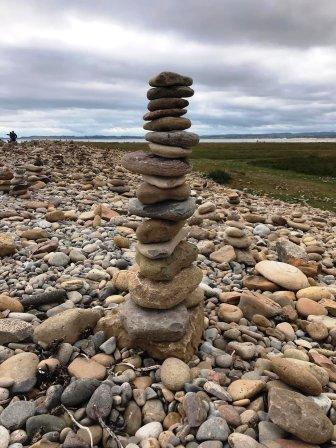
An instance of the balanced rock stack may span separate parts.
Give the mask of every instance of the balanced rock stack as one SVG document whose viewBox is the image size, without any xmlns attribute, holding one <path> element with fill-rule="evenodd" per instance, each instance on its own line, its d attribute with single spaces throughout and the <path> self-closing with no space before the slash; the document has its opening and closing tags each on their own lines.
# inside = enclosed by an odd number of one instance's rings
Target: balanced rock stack
<svg viewBox="0 0 336 448">
<path fill-rule="evenodd" d="M 11 178 L 12 180 L 14 176 L 11 170 L 7 167 L 4 167 L 0 169 L 0 192 L 4 192 L 7 193 L 10 191 L 11 183 Z"/>
<path fill-rule="evenodd" d="M 138 240 L 136 259 L 137 265 L 130 275 L 129 284 L 129 297 L 121 307 L 120 316 L 124 329 L 133 341 L 133 346 L 146 350 L 152 356 L 161 360 L 173 355 L 187 361 L 191 358 L 200 342 L 204 324 L 203 307 L 203 292 L 198 286 L 202 279 L 202 271 L 192 263 L 197 259 L 197 247 L 185 241 L 189 231 L 184 226 L 186 219 L 192 216 L 196 208 L 196 202 L 190 195 L 190 188 L 186 181 L 186 174 L 190 172 L 191 166 L 186 159 L 191 153 L 191 147 L 197 144 L 199 140 L 198 135 L 184 131 L 192 125 L 189 119 L 181 117 L 188 111 L 184 108 L 190 103 L 182 97 L 191 97 L 194 92 L 190 87 L 193 79 L 171 72 L 163 72 L 151 79 L 149 83 L 152 88 L 147 92 L 149 112 L 145 114 L 144 119 L 149 122 L 144 125 L 144 129 L 152 131 L 146 135 L 150 152 L 138 152 L 127 154 L 122 161 L 123 166 L 132 172 L 142 175 L 143 180 L 136 193 L 137 199 L 131 199 L 129 206 L 130 213 L 149 219 L 140 224 L 136 233 Z"/>
<path fill-rule="evenodd" d="M 30 164 L 26 165 L 27 181 L 30 186 L 34 185 L 38 182 L 42 182 L 46 183 L 50 180 L 48 176 L 46 174 L 43 165 L 38 165 L 34 163 L 35 164 Z"/>
<path fill-rule="evenodd" d="M 26 171 L 24 167 L 16 167 L 15 171 L 14 176 L 11 180 L 10 191 L 10 195 L 15 196 L 19 196 L 21 197 L 26 196 L 27 198 L 27 191 L 29 187 L 27 180 Z"/>
</svg>

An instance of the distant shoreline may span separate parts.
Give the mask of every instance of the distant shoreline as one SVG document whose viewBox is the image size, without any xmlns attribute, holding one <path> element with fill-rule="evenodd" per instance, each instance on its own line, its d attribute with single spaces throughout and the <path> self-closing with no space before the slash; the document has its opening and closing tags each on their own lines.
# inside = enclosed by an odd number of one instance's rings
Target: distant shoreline
<svg viewBox="0 0 336 448">
<path fill-rule="evenodd" d="M 258 137 L 216 137 L 200 136 L 200 142 L 207 143 L 258 143 L 303 143 L 336 143 L 336 137 L 281 137 L 266 137 L 262 138 Z M 136 137 L 132 136 L 126 137 L 85 137 L 63 136 L 38 136 L 34 137 L 22 137 L 17 139 L 20 142 L 37 140 L 66 141 L 99 142 L 106 143 L 110 142 L 121 143 L 144 143 L 145 139 L 142 137 Z"/>
</svg>

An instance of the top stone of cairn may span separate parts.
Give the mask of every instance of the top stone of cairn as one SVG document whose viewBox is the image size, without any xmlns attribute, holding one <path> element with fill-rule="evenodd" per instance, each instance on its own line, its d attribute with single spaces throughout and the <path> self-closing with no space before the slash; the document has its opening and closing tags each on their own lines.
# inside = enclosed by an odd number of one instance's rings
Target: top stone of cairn
<svg viewBox="0 0 336 448">
<path fill-rule="evenodd" d="M 149 85 L 153 87 L 158 87 L 179 86 L 188 86 L 192 85 L 193 81 L 192 78 L 175 73 L 174 72 L 164 71 L 150 79 L 149 81 Z"/>
</svg>

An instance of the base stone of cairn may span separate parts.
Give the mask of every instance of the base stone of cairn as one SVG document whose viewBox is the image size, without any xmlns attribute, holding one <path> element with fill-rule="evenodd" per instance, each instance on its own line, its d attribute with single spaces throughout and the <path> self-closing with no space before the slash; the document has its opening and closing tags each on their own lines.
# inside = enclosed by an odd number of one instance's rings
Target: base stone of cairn
<svg viewBox="0 0 336 448">
<path fill-rule="evenodd" d="M 188 362 L 196 351 L 201 339 L 204 325 L 203 291 L 199 286 L 202 280 L 202 271 L 194 265 L 198 253 L 196 246 L 186 241 L 188 231 L 185 226 L 186 220 L 192 216 L 196 208 L 195 198 L 190 197 L 190 188 L 186 181 L 186 175 L 192 170 L 187 158 L 192 153 L 191 147 L 196 145 L 199 140 L 197 134 L 184 131 L 192 125 L 189 119 L 182 117 L 187 111 L 185 107 L 190 103 L 183 97 L 190 97 L 195 93 L 190 87 L 193 79 L 171 72 L 163 72 L 151 79 L 149 83 L 152 87 L 147 94 L 149 112 L 144 115 L 145 124 L 144 129 L 151 131 L 146 136 L 150 152 L 136 152 L 125 155 L 121 164 L 132 173 L 142 174 L 142 181 L 136 193 L 137 198 L 130 199 L 129 212 L 145 219 L 136 230 L 138 241 L 136 253 L 136 265 L 129 275 L 129 295 L 118 311 L 119 324 L 119 335 L 127 345 L 144 350 L 151 356 L 161 360 L 173 356 Z"/>
</svg>

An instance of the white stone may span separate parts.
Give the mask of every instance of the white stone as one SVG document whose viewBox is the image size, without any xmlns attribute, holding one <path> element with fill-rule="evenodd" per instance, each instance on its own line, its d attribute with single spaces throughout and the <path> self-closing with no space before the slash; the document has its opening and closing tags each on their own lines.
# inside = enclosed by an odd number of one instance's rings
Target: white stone
<svg viewBox="0 0 336 448">
<path fill-rule="evenodd" d="M 9 444 L 10 436 L 9 432 L 8 431 L 5 427 L 1 426 L 0 427 L 0 448 L 7 448 Z"/>
<path fill-rule="evenodd" d="M 331 399 L 325 394 L 322 393 L 321 395 L 317 396 L 310 396 L 306 397 L 314 401 L 323 411 L 326 415 L 327 415 L 331 407 L 332 403 Z"/>
<path fill-rule="evenodd" d="M 166 189 L 174 188 L 181 185 L 185 183 L 186 179 L 186 177 L 185 176 L 173 177 L 165 177 L 157 176 L 143 175 L 143 180 L 146 182 L 159 188 Z"/>
<path fill-rule="evenodd" d="M 135 433 L 135 437 L 136 437 L 141 441 L 145 439 L 151 438 L 155 438 L 157 439 L 159 435 L 163 432 L 163 428 L 160 422 L 152 422 L 145 425 L 138 429 L 139 430 Z"/>
<path fill-rule="evenodd" d="M 295 291 L 308 287 L 309 285 L 308 279 L 304 273 L 294 266 L 284 263 L 276 261 L 267 260 L 263 260 L 256 264 L 255 269 L 262 275 L 269 280 L 287 289 Z"/>
<path fill-rule="evenodd" d="M 330 330 L 336 327 L 336 318 L 334 318 L 327 316 L 313 315 L 309 315 L 307 319 L 308 321 L 313 322 L 317 322 L 322 323 Z"/>
</svg>

